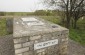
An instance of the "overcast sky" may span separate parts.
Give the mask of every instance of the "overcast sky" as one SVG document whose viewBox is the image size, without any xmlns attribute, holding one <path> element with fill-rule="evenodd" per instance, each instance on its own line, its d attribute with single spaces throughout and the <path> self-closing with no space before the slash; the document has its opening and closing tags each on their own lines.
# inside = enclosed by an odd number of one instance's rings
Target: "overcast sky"
<svg viewBox="0 0 85 55">
<path fill-rule="evenodd" d="M 0 0 L 0 11 L 13 12 L 29 12 L 34 11 L 38 9 L 38 10 L 42 9 L 46 9 L 45 6 L 42 5 L 41 0 Z"/>
</svg>

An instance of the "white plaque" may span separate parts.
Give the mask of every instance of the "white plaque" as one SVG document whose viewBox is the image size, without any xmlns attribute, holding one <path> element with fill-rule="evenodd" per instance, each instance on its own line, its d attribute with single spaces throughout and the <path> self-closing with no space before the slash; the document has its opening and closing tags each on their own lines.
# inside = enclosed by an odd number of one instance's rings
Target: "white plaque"
<svg viewBox="0 0 85 55">
<path fill-rule="evenodd" d="M 20 18 L 24 21 L 39 21 L 35 18 L 33 17 L 30 17 L 26 18 Z"/>
<path fill-rule="evenodd" d="M 33 25 L 43 25 L 45 24 L 41 21 L 40 21 L 33 17 L 28 17 L 30 18 L 20 18 L 25 22 L 26 22 L 28 26 Z"/>
<path fill-rule="evenodd" d="M 27 23 L 28 27 L 30 25 L 44 25 L 44 23 L 39 21 L 37 22 L 31 22 Z"/>
<path fill-rule="evenodd" d="M 48 41 L 35 44 L 34 45 L 34 50 L 35 50 L 47 47 L 58 44 L 58 39 L 53 39 L 55 40 L 50 40 Z"/>
</svg>

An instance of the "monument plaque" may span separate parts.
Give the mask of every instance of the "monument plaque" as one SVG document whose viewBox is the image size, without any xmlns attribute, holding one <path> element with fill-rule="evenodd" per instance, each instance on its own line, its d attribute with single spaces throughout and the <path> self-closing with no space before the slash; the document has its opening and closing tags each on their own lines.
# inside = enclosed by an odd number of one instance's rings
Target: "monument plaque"
<svg viewBox="0 0 85 55">
<path fill-rule="evenodd" d="M 39 21 L 33 17 L 28 17 L 30 18 L 20 18 L 24 21 Z"/>
<path fill-rule="evenodd" d="M 23 21 L 27 23 L 28 26 L 39 25 L 44 25 L 44 23 L 43 22 L 36 19 L 36 18 L 31 17 L 29 18 L 22 18 Z"/>
<path fill-rule="evenodd" d="M 47 47 L 58 44 L 58 39 L 53 39 L 55 40 L 50 40 L 45 42 L 41 42 L 36 44 L 34 44 L 34 50 L 35 50 Z"/>
</svg>

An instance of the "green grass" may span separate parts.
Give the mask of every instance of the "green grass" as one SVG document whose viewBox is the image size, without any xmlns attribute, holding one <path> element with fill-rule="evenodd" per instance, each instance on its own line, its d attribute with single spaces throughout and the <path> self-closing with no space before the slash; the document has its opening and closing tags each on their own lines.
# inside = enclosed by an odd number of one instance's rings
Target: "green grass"
<svg viewBox="0 0 85 55">
<path fill-rule="evenodd" d="M 71 39 L 76 41 L 77 42 L 78 42 L 83 45 L 85 45 L 85 29 L 81 30 L 82 29 L 77 30 L 79 29 L 70 29 L 70 33 L 69 34 Z"/>
<path fill-rule="evenodd" d="M 39 17 L 51 22 L 58 24 L 61 22 L 58 20 L 60 20 L 59 17 L 53 16 L 39 16 Z"/>
<path fill-rule="evenodd" d="M 79 28 L 80 29 L 75 29 L 71 28 L 69 31 L 69 38 L 83 45 L 85 45 L 85 20 L 79 19 L 77 23 L 77 25 Z M 57 24 L 60 24 L 60 22 L 61 18 L 60 20 L 58 16 L 56 19 L 56 16 L 40 16 L 46 20 L 50 21 Z"/>
<path fill-rule="evenodd" d="M 6 27 L 6 20 L 7 19 L 3 18 L 4 19 L 0 18 L 0 36 L 6 35 L 7 34 Z"/>
</svg>

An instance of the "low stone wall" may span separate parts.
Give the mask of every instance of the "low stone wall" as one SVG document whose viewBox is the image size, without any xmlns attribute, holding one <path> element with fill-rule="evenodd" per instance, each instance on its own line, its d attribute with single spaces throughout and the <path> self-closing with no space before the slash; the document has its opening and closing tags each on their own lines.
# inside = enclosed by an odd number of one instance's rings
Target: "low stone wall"
<svg viewBox="0 0 85 55">
<path fill-rule="evenodd" d="M 0 55 L 15 55 L 14 52 L 14 46 L 13 39 L 12 35 L 6 35 L 8 36 L 3 36 L 1 37 L 0 35 Z"/>
<path fill-rule="evenodd" d="M 14 47 L 15 47 L 15 52 L 16 54 L 15 55 L 68 55 L 67 45 L 68 46 L 68 34 L 69 33 L 68 30 L 65 31 L 66 30 L 58 31 L 58 32 L 53 32 L 53 33 L 45 33 L 45 34 L 41 34 L 41 35 L 35 35 L 35 36 L 20 37 L 18 38 L 16 37 L 16 38 L 14 38 Z M 58 40 L 58 43 L 54 45 L 51 45 L 52 46 L 44 47 L 45 45 L 43 47 L 45 48 L 39 48 L 41 46 L 42 47 L 43 44 L 43 42 L 44 44 L 50 45 L 50 44 L 46 43 L 57 39 Z M 37 48 L 35 48 L 36 46 L 35 45 L 38 45 L 40 43 L 41 43 L 40 46 L 37 46 Z M 56 41 L 52 43 L 55 43 Z M 39 49 L 38 48 L 39 48 Z"/>
<path fill-rule="evenodd" d="M 15 55 L 68 55 L 68 49 L 67 51 L 68 43 L 68 38 L 69 30 L 56 24 L 52 23 L 49 22 L 37 17 L 22 17 L 18 18 L 14 18 L 13 21 L 13 38 L 15 51 Z"/>
</svg>

